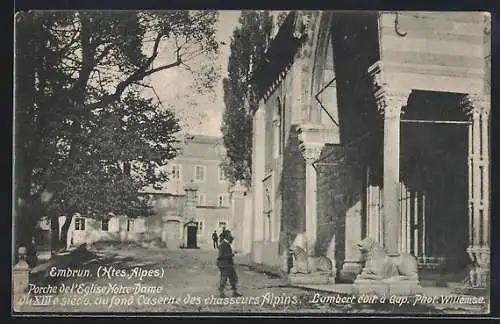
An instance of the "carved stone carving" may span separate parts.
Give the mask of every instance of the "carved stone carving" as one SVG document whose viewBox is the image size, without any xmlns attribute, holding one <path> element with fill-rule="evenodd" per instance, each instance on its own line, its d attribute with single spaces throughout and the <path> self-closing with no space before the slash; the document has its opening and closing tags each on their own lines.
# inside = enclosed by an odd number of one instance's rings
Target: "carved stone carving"
<svg viewBox="0 0 500 324">
<path fill-rule="evenodd" d="M 323 144 L 301 144 L 300 146 L 303 156 L 307 163 L 312 163 L 317 160 L 319 159 L 323 146 Z"/>
<path fill-rule="evenodd" d="M 491 105 L 490 103 L 490 99 L 489 95 L 477 94 L 467 94 L 461 99 L 460 105 L 465 113 L 469 115 L 476 114 L 489 115 Z"/>
<path fill-rule="evenodd" d="M 387 117 L 400 116 L 403 107 L 406 106 L 411 91 L 396 91 L 392 90 L 386 81 L 383 74 L 382 63 L 381 61 L 377 62 L 368 69 L 368 73 L 371 81 L 371 91 L 374 97 L 377 107 L 377 109 L 382 116 Z"/>
<path fill-rule="evenodd" d="M 418 268 L 416 258 L 409 254 L 402 254 L 395 258 L 388 256 L 385 251 L 378 242 L 370 238 L 366 238 L 358 243 L 358 246 L 365 259 L 365 266 L 356 279 L 381 280 L 391 278 L 402 280 L 414 280 L 418 279 Z"/>
<path fill-rule="evenodd" d="M 307 274 L 317 272 L 332 272 L 333 264 L 329 257 L 325 256 L 314 257 L 312 258 L 308 256 L 307 251 L 307 238 L 306 233 L 302 232 L 297 235 L 289 250 L 293 258 L 293 266 L 290 271 L 293 274 Z"/>
</svg>

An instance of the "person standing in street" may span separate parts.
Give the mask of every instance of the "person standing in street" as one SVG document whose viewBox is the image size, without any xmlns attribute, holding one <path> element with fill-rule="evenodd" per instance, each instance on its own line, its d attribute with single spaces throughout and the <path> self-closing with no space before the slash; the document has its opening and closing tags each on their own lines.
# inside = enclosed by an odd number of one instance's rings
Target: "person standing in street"
<svg viewBox="0 0 500 324">
<path fill-rule="evenodd" d="M 214 250 L 215 248 L 216 250 L 219 246 L 219 238 L 215 229 L 212 235 L 213 243 Z"/>
<path fill-rule="evenodd" d="M 225 287 L 228 278 L 233 292 L 233 297 L 243 296 L 237 292 L 237 286 L 238 278 L 234 267 L 234 263 L 233 258 L 235 254 L 232 250 L 231 244 L 233 240 L 233 238 L 229 230 L 225 230 L 221 235 L 222 241 L 219 246 L 219 251 L 217 261 L 217 267 L 219 268 L 220 272 L 219 293 L 220 297 L 226 297 L 224 293 Z"/>
<path fill-rule="evenodd" d="M 221 233 L 220 232 L 219 237 L 220 243 L 222 243 L 224 234 L 226 231 L 225 225 L 224 227 L 223 225 Z"/>
</svg>

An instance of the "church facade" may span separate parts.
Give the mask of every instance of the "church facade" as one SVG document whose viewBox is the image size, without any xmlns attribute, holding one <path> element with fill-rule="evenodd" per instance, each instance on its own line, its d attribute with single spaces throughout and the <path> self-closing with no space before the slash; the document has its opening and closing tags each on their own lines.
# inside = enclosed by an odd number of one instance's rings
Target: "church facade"
<svg viewBox="0 0 500 324">
<path fill-rule="evenodd" d="M 368 237 L 380 243 L 389 255 L 413 254 L 423 274 L 427 270 L 451 273 L 473 263 L 483 272 L 481 285 L 487 285 L 490 262 L 490 130 L 490 18 L 486 13 L 426 12 L 357 12 L 295 11 L 289 14 L 266 52 L 266 60 L 254 72 L 254 81 L 259 89 L 260 105 L 253 113 L 253 159 L 252 182 L 248 197 L 251 202 L 246 239 L 252 261 L 278 268 L 288 273 L 290 269 L 290 247 L 300 233 L 305 233 L 307 256 L 313 257 L 325 256 L 332 259 L 334 280 L 353 282 L 364 266 L 357 243 Z"/>
</svg>

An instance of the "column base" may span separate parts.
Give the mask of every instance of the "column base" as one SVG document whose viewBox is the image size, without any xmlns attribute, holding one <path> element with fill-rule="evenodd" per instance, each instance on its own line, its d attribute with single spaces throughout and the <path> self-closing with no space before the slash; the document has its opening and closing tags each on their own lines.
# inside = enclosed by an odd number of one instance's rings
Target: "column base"
<svg viewBox="0 0 500 324">
<path fill-rule="evenodd" d="M 393 278 L 389 278 L 380 280 L 362 279 L 356 279 L 353 284 L 352 293 L 356 295 L 366 294 L 383 295 L 387 296 L 392 295 L 405 295 L 407 296 L 416 294 L 421 293 L 421 287 L 417 279 L 410 279 L 406 280 L 397 277 Z"/>
<path fill-rule="evenodd" d="M 324 272 L 316 272 L 305 274 L 300 273 L 290 274 L 288 276 L 288 282 L 291 284 L 307 284 L 316 285 L 329 284 L 331 280 L 331 273 L 326 271 Z"/>
<path fill-rule="evenodd" d="M 359 261 L 345 261 L 339 274 L 339 279 L 343 282 L 348 282 L 353 283 L 356 279 L 358 275 L 362 270 L 363 266 L 362 265 Z"/>
</svg>

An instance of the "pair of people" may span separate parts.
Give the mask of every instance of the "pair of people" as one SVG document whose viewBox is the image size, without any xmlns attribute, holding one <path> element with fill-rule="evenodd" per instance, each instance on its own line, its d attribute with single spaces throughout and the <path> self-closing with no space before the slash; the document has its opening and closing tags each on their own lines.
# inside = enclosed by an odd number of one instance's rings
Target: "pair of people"
<svg viewBox="0 0 500 324">
<path fill-rule="evenodd" d="M 219 251 L 217 259 L 217 267 L 219 268 L 220 274 L 219 291 L 220 297 L 226 297 L 224 293 L 225 288 L 228 278 L 233 292 L 233 297 L 243 296 L 237 292 L 237 284 L 238 278 L 234 267 L 234 263 L 233 259 L 235 254 L 232 250 L 231 244 L 234 238 L 232 237 L 231 232 L 227 230 L 223 230 L 220 236 L 221 242 L 218 247 Z"/>
<path fill-rule="evenodd" d="M 220 237 L 217 233 L 215 229 L 212 235 L 213 243 L 214 250 L 215 248 L 216 250 L 219 246 L 219 240 L 221 243 L 223 239 L 222 238 L 223 234 L 228 231 L 224 226 L 220 235 Z"/>
</svg>

